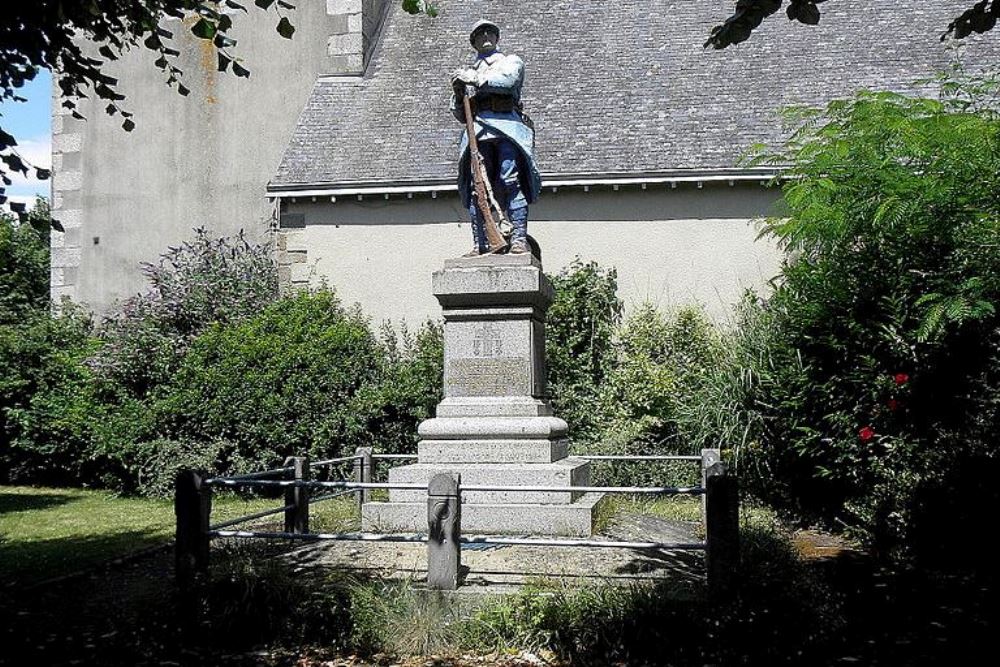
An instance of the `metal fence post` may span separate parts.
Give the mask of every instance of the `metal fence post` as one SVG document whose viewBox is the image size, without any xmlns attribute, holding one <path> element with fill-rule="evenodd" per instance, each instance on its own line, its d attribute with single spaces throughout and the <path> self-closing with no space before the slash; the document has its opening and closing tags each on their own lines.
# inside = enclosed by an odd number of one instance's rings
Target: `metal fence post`
<svg viewBox="0 0 1000 667">
<path fill-rule="evenodd" d="M 723 462 L 715 462 L 706 472 L 706 564 L 709 592 L 714 597 L 728 597 L 734 590 L 734 585 L 739 563 L 739 516 L 738 483 L 736 477 L 731 474 Z"/>
<path fill-rule="evenodd" d="M 372 447 L 360 447 L 355 450 L 354 470 L 355 481 L 359 483 L 371 483 L 374 477 L 372 451 Z M 363 505 L 371 500 L 370 489 L 360 489 L 357 498 L 359 512 L 361 512 Z"/>
<path fill-rule="evenodd" d="M 309 532 L 309 501 L 310 489 L 305 486 L 290 486 L 285 488 L 285 505 L 291 507 L 285 511 L 284 530 L 288 533 L 304 534 Z M 311 477 L 311 471 L 308 456 L 301 457 L 287 457 L 284 463 L 284 467 L 293 467 L 293 479 L 297 481 L 309 481 Z"/>
<path fill-rule="evenodd" d="M 456 474 L 441 473 L 434 476 L 429 482 L 427 503 L 429 531 L 427 562 L 427 588 L 438 590 L 457 590 L 461 560 L 460 544 L 461 532 L 461 508 L 460 475 Z"/>
<path fill-rule="evenodd" d="M 175 497 L 174 502 L 176 522 L 175 545 L 175 571 L 178 582 L 185 586 L 193 581 L 195 573 L 207 571 L 209 560 L 209 535 L 212 494 L 212 488 L 204 484 L 205 474 L 185 469 L 179 471 L 175 479 Z"/>
<path fill-rule="evenodd" d="M 707 471 L 713 465 L 721 461 L 721 449 L 701 449 L 701 485 L 703 489 L 707 489 Z M 702 513 L 703 525 L 707 525 L 707 494 L 702 494 Z"/>
</svg>

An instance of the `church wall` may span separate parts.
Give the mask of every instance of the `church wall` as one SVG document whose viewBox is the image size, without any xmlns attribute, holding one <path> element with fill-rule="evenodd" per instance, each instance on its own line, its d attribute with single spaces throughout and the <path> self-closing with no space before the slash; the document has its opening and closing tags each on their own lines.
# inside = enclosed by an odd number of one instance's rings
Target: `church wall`
<svg viewBox="0 0 1000 667">
<path fill-rule="evenodd" d="M 230 235 L 244 228 L 252 241 L 268 237 L 275 213 L 265 194 L 266 184 L 276 170 L 298 116 L 318 76 L 351 74 L 328 50 L 335 30 L 362 29 L 360 0 L 342 6 L 332 2 L 303 2 L 287 14 L 297 29 L 291 41 L 276 33 L 277 13 L 253 10 L 235 15 L 232 36 L 239 41 L 233 52 L 251 72 L 249 80 L 217 72 L 215 51 L 191 36 L 190 21 L 169 20 L 163 25 L 174 33 L 189 96 L 183 97 L 164 83 L 164 76 L 152 65 L 155 55 L 139 47 L 108 68 L 120 81 L 120 90 L 128 96 L 122 107 L 135 113 L 136 128 L 130 134 L 121 129 L 121 117 L 108 117 L 100 101 L 81 106 L 87 121 L 76 120 L 66 113 L 56 92 L 53 125 L 53 208 L 67 232 L 52 235 L 52 295 L 58 301 L 65 296 L 101 313 L 118 300 L 132 295 L 144 287 L 139 263 L 153 261 L 169 247 L 192 237 L 192 229 L 203 225 L 216 235 Z"/>
<path fill-rule="evenodd" d="M 594 186 L 589 193 L 577 188 L 548 192 L 531 210 L 530 233 L 541 243 L 545 270 L 554 274 L 578 257 L 618 269 L 619 293 L 630 310 L 648 301 L 663 310 L 685 304 L 701 304 L 713 318 L 724 323 L 746 287 L 765 290 L 767 281 L 779 272 L 781 253 L 770 240 L 755 240 L 760 228 L 753 218 L 775 212 L 776 192 L 754 185 L 705 184 L 700 190 L 695 184 L 649 186 L 645 191 L 634 186 L 617 191 Z M 281 219 L 301 226 L 282 229 L 280 233 L 291 260 L 283 275 L 285 285 L 332 285 L 346 304 L 359 303 L 374 322 L 405 320 L 412 325 L 440 315 L 440 308 L 431 293 L 431 274 L 442 267 L 445 258 L 458 256 L 471 248 L 471 230 L 455 193 L 443 193 L 434 199 L 425 194 L 409 199 L 402 195 L 341 198 L 335 203 L 304 198 L 284 203 Z"/>
</svg>

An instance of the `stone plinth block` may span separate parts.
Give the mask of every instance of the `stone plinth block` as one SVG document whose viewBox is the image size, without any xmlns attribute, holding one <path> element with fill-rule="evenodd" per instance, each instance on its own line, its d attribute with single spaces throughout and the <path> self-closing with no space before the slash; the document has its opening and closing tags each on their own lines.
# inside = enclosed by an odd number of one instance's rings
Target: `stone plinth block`
<svg viewBox="0 0 1000 667">
<path fill-rule="evenodd" d="M 479 534 L 587 537 L 591 536 L 597 507 L 604 494 L 588 493 L 572 504 L 462 504 L 462 532 L 467 536 Z M 369 532 L 398 533 L 426 533 L 428 529 L 425 502 L 384 502 L 365 504 L 362 511 L 362 531 Z"/>
<path fill-rule="evenodd" d="M 547 397 L 545 353 L 545 315 L 555 293 L 538 260 L 529 254 L 497 256 L 493 255 L 447 260 L 443 269 L 433 274 L 433 293 L 442 306 L 444 321 L 444 398 L 438 406 L 435 417 L 419 424 L 418 463 L 391 469 L 388 482 L 425 487 L 436 474 L 460 475 L 464 487 L 487 486 L 512 487 L 502 491 L 462 491 L 463 528 L 477 532 L 558 535 L 590 535 L 596 497 L 590 500 L 576 488 L 589 485 L 589 465 L 582 459 L 568 458 L 567 423 L 554 415 Z M 362 522 L 366 530 L 425 531 L 426 518 L 422 509 L 426 489 L 390 489 L 390 503 L 365 503 Z M 523 491 L 523 487 L 554 487 L 554 491 Z"/>
<path fill-rule="evenodd" d="M 389 474 L 389 483 L 426 485 L 434 475 L 441 473 L 460 474 L 464 486 L 490 485 L 495 486 L 526 486 L 565 487 L 567 492 L 483 491 L 462 491 L 463 505 L 499 503 L 519 504 L 544 503 L 563 504 L 570 503 L 584 494 L 572 490 L 574 486 L 587 486 L 589 482 L 589 463 L 581 459 L 569 457 L 552 463 L 517 464 L 513 463 L 421 463 L 392 468 Z M 390 490 L 390 500 L 400 502 L 422 502 L 426 497 L 426 490 Z"/>
<path fill-rule="evenodd" d="M 507 418 L 483 417 L 461 417 L 459 418 L 436 418 L 425 420 L 419 425 L 418 430 L 421 440 L 476 439 L 560 439 L 567 437 L 568 426 L 564 420 L 554 417 Z"/>
<path fill-rule="evenodd" d="M 553 440 L 537 440 L 533 439 L 515 440 L 498 440 L 422 440 L 418 445 L 418 460 L 422 463 L 550 463 L 565 458 L 568 453 L 568 443 L 567 439 Z"/>
<path fill-rule="evenodd" d="M 436 416 L 440 418 L 475 417 L 549 417 L 553 415 L 552 407 L 547 401 L 526 396 L 504 397 L 467 397 L 447 397 L 439 403 L 436 410 Z"/>
</svg>

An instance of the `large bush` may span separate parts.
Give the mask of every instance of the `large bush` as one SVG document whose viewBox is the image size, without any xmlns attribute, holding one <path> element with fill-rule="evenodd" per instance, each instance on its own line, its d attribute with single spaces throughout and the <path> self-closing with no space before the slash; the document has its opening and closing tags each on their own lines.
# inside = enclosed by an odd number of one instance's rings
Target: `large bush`
<svg viewBox="0 0 1000 667">
<path fill-rule="evenodd" d="M 558 415 L 569 422 L 571 437 L 585 443 L 593 440 L 599 419 L 599 391 L 614 361 L 613 340 L 615 329 L 620 323 L 623 305 L 617 294 L 617 272 L 613 269 L 603 269 L 594 262 L 584 263 L 578 259 L 551 278 L 555 291 L 555 298 L 549 310 L 546 331 L 546 349 L 549 390 Z"/>
<path fill-rule="evenodd" d="M 50 217 L 49 206 L 46 200 L 39 198 L 24 224 L 19 223 L 17 216 L 0 213 L 0 324 L 14 324 L 33 314 L 46 310 L 49 302 L 49 239 Z"/>
<path fill-rule="evenodd" d="M 738 361 L 752 375 L 747 422 L 757 428 L 756 444 L 745 450 L 753 459 L 758 491 L 807 515 L 857 526 L 879 547 L 943 545 L 942 534 L 962 534 L 998 507 L 996 486 L 981 483 L 999 472 L 997 434 L 1000 430 L 1000 315 L 1000 127 L 995 84 L 946 80 L 941 99 L 915 98 L 886 93 L 865 93 L 818 110 L 798 111 L 803 126 L 776 160 L 793 164 L 785 189 L 788 217 L 771 221 L 768 230 L 789 253 L 780 284 L 767 302 L 749 312 L 743 333 L 761 346 Z"/>
<path fill-rule="evenodd" d="M 89 424 L 93 416 L 88 407 L 88 385 L 90 374 L 83 362 L 93 350 L 89 321 L 73 310 L 62 316 L 53 318 L 46 313 L 36 314 L 17 324 L 0 324 L 0 480 L 57 484 L 75 483 L 92 478 L 99 466 L 88 454 Z"/>
<path fill-rule="evenodd" d="M 344 309 L 331 290 L 324 289 L 314 292 L 303 292 L 278 300 L 250 319 L 230 324 L 217 323 L 193 340 L 173 379 L 158 391 L 152 406 L 158 430 L 173 439 L 137 444 L 132 457 L 148 489 L 162 488 L 154 473 L 166 447 L 188 460 L 198 459 L 204 466 L 218 471 L 260 469 L 279 463 L 285 456 L 307 454 L 315 459 L 352 453 L 357 446 L 373 446 L 382 451 L 413 451 L 418 422 L 428 416 L 440 397 L 441 339 L 439 327 L 425 326 L 414 338 L 406 334 L 381 341 L 371 332 L 367 320 L 357 311 Z M 212 451 L 210 462 L 198 450 Z"/>
<path fill-rule="evenodd" d="M 195 239 L 170 249 L 155 263 L 144 264 L 142 269 L 149 285 L 146 291 L 127 300 L 104 320 L 100 328 L 100 336 L 106 342 L 90 362 L 99 377 L 109 383 L 109 391 L 140 397 L 169 380 L 178 368 L 190 342 L 213 323 L 239 322 L 255 314 L 278 297 L 278 278 L 271 245 L 250 243 L 242 231 L 235 237 L 212 238 L 204 228 L 195 229 Z"/>
</svg>

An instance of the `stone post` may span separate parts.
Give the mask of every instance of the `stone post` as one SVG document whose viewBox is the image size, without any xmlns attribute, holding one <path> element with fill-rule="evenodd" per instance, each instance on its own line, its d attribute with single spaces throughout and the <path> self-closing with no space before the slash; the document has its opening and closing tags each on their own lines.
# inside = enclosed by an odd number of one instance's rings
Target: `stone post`
<svg viewBox="0 0 1000 667">
<path fill-rule="evenodd" d="M 430 589 L 441 590 L 455 590 L 458 586 L 459 571 L 461 564 L 460 539 L 461 535 L 461 516 L 460 475 L 456 474 L 441 473 L 432 477 L 428 485 L 428 497 L 427 502 L 429 535 L 427 565 L 428 569 L 427 584 Z"/>
<path fill-rule="evenodd" d="M 354 469 L 355 481 L 359 483 L 372 483 L 374 476 L 374 467 L 371 447 L 358 447 L 355 452 Z M 365 503 L 370 502 L 371 498 L 371 489 L 360 489 L 357 495 L 357 499 L 359 512 L 361 512 Z"/>
<path fill-rule="evenodd" d="M 206 571 L 208 567 L 210 541 L 209 534 L 212 492 L 211 487 L 204 485 L 205 474 L 186 469 L 178 472 L 175 482 L 175 512 L 176 522 L 175 545 L 175 572 L 178 581 L 184 588 L 192 582 L 196 573 Z"/>
<path fill-rule="evenodd" d="M 285 511 L 284 530 L 288 533 L 304 534 L 309 532 L 309 502 L 310 488 L 303 486 L 291 486 L 285 488 L 285 505 L 291 507 Z M 284 467 L 293 467 L 293 479 L 297 481 L 309 481 L 311 477 L 311 471 L 308 457 L 289 457 L 285 460 Z"/>
<path fill-rule="evenodd" d="M 721 450 L 717 449 L 701 449 L 701 485 L 703 489 L 707 489 L 707 471 L 713 465 L 721 461 Z M 707 525 L 707 495 L 702 495 L 702 513 L 703 525 Z"/>
<path fill-rule="evenodd" d="M 729 473 L 727 466 L 721 462 L 717 462 L 708 469 L 706 475 L 706 564 L 708 584 L 710 595 L 717 598 L 730 597 L 735 590 L 735 584 L 740 558 L 738 488 L 737 479 Z"/>
</svg>

